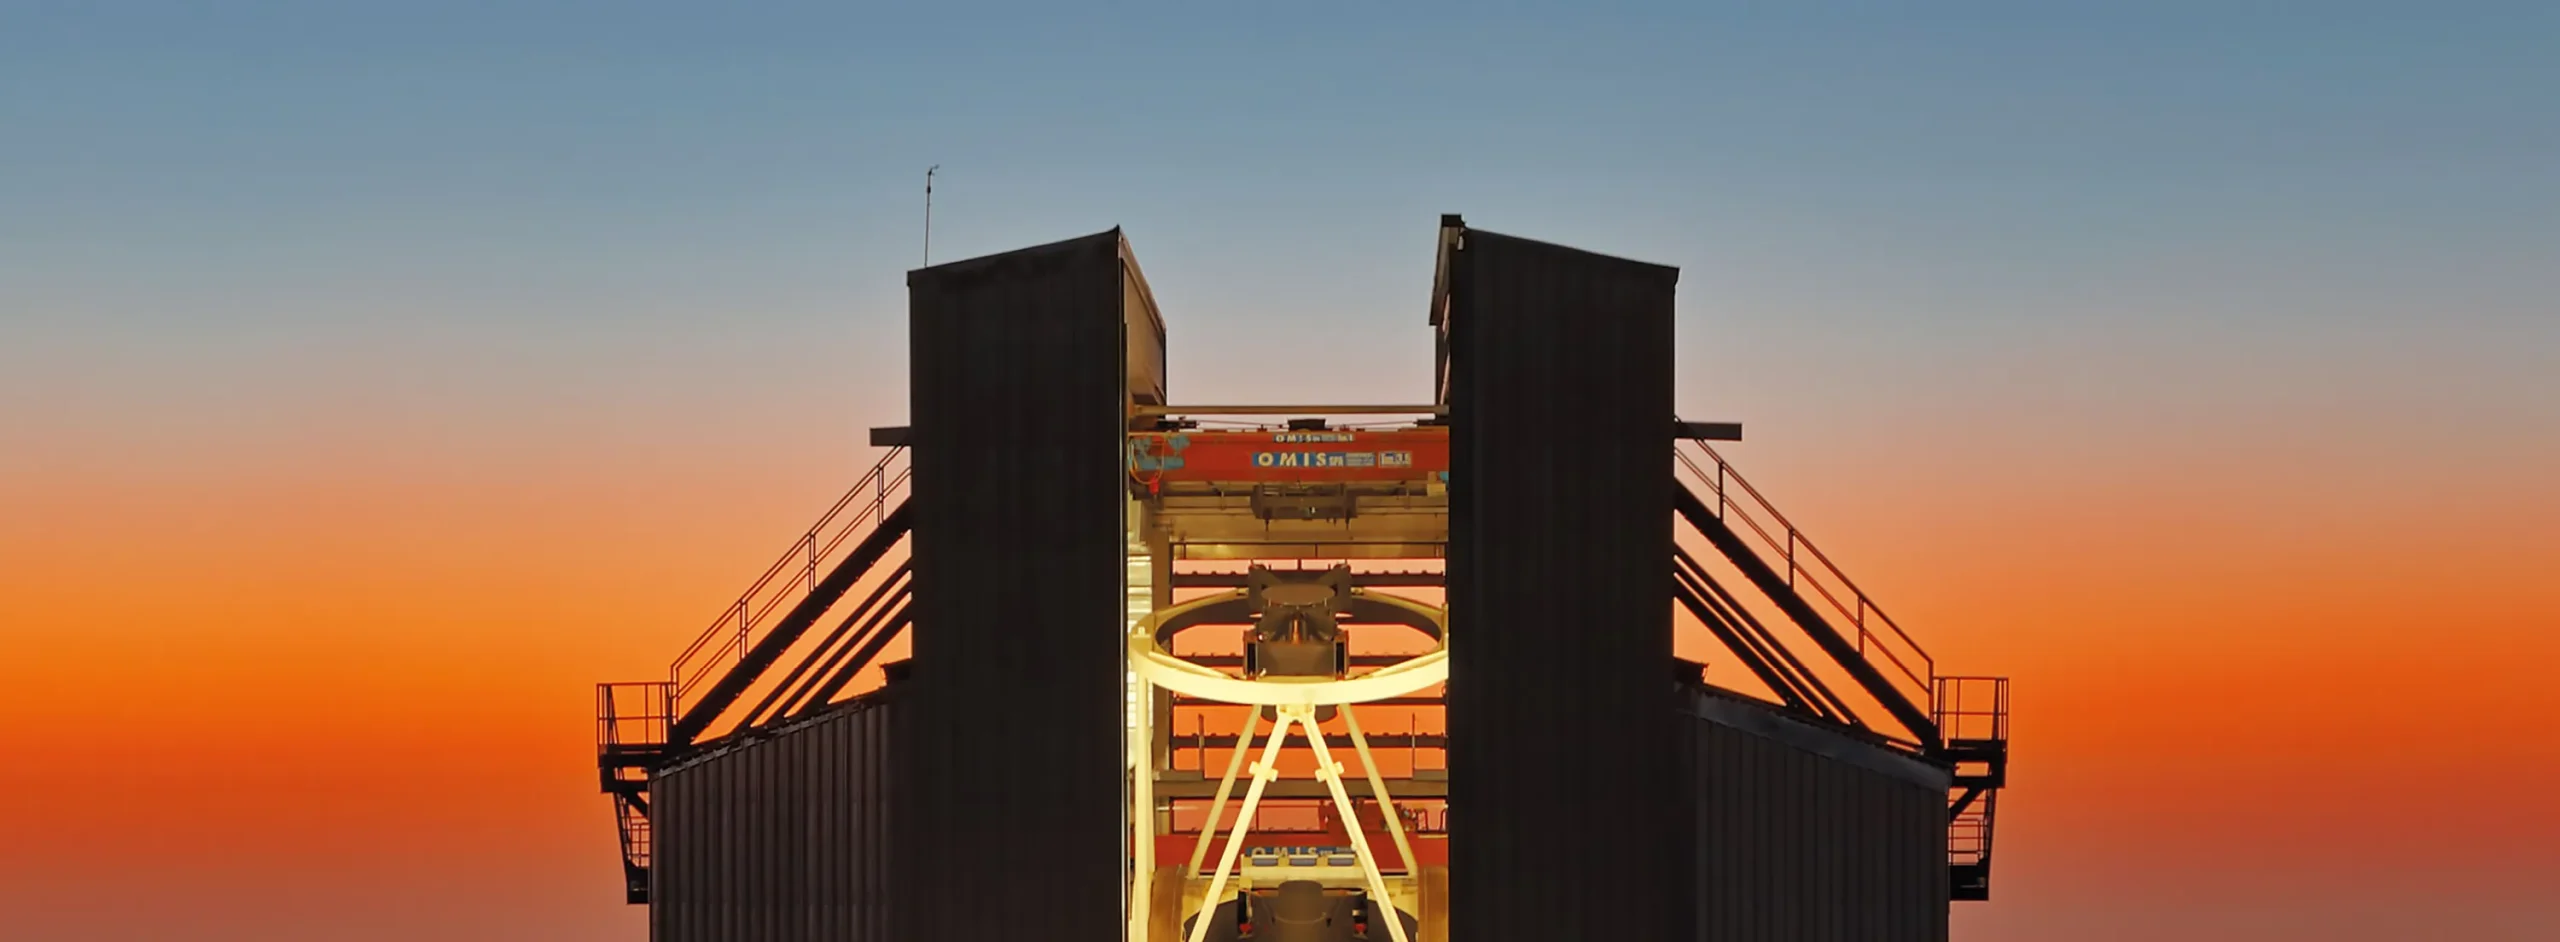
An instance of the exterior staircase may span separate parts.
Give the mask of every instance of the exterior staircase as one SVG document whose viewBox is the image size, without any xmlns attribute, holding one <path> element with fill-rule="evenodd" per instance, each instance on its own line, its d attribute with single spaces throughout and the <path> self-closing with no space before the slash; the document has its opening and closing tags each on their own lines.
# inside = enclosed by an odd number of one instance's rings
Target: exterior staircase
<svg viewBox="0 0 2560 942">
<path fill-rule="evenodd" d="M 671 664 L 668 680 L 598 684 L 597 692 L 597 763 L 601 791 L 612 798 L 629 904 L 649 903 L 651 845 L 650 777 L 717 728 L 737 729 L 780 717 L 793 708 L 814 709 L 838 692 L 905 623 L 903 570 L 893 573 L 767 695 L 750 710 L 735 710 L 742 697 L 907 534 L 908 450 L 895 446 L 733 602 Z M 819 656 L 832 652 L 818 672 L 804 676 Z"/>
<path fill-rule="evenodd" d="M 1871 724 L 1828 688 L 1685 550 L 1674 548 L 1675 597 L 1789 707 L 1812 718 L 1868 730 L 1895 746 L 1946 766 L 1953 772 L 1948 805 L 1950 899 L 1987 900 L 1997 796 L 2006 785 L 2008 678 L 1936 675 L 1933 659 L 1827 556 L 1703 439 L 1685 437 L 1674 445 L 1682 484 L 1674 492 L 1675 507 L 1683 517 L 1881 709 L 1891 724 Z"/>
<path fill-rule="evenodd" d="M 2001 789 L 2005 788 L 2008 751 L 2008 679 L 2003 677 L 1939 677 L 1932 711 L 1947 736 L 1940 754 L 1954 765 L 1955 777 L 1950 790 L 1949 815 L 1950 894 L 1954 900 L 1988 900 L 1996 804 Z"/>
</svg>

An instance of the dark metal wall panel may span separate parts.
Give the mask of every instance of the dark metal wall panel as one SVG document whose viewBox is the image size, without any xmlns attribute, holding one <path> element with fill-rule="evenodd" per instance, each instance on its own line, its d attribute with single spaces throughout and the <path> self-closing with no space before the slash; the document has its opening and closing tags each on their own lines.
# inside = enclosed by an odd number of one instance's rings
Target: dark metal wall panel
<svg viewBox="0 0 2560 942">
<path fill-rule="evenodd" d="M 1132 398 L 1142 403 L 1164 404 L 1167 385 L 1167 361 L 1166 332 L 1150 288 L 1135 261 L 1123 252 L 1123 305 L 1127 315 L 1126 347 L 1127 387 Z"/>
<path fill-rule="evenodd" d="M 1690 934 L 1691 854 L 1678 793 L 1673 679 L 1670 562 L 1673 303 L 1677 270 L 1475 230 L 1463 230 L 1452 255 L 1446 322 L 1453 444 L 1451 549 L 1448 566 L 1452 675 L 1448 687 L 1452 813 L 1450 937 L 1472 941 L 1683 938 Z"/>
<path fill-rule="evenodd" d="M 896 764 L 903 706 L 884 691 L 814 717 L 715 748 L 661 773 L 652 783 L 653 827 L 657 842 L 652 869 L 651 937 L 658 942 L 793 942 L 889 940 L 882 914 L 888 898 L 893 849 L 878 838 L 880 824 L 893 816 L 891 768 Z"/>
<path fill-rule="evenodd" d="M 1701 695 L 1682 714 L 1681 743 L 1696 836 L 1696 887 L 1681 900 L 1696 905 L 1697 939 L 1725 942 L 1942 942 L 1948 938 L 1945 770 L 1740 700 Z"/>
<path fill-rule="evenodd" d="M 902 848 L 897 937 L 912 942 L 1008 939 L 1036 926 L 1044 939 L 1103 942 L 1121 937 L 1126 850 L 1122 832 L 1122 657 L 1127 325 L 1127 248 L 1116 231 L 911 272 L 911 430 L 915 519 L 913 536 L 915 761 L 903 794 L 915 797 L 892 842 Z"/>
</svg>

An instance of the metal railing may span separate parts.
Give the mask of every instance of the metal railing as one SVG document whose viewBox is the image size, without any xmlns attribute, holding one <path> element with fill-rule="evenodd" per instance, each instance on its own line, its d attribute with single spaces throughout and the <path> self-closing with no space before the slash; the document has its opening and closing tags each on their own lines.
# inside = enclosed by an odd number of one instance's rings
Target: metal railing
<svg viewBox="0 0 2560 942">
<path fill-rule="evenodd" d="M 1948 863 L 1954 867 L 1981 867 L 1988 861 L 1992 847 L 1994 811 L 1998 790 L 1987 790 L 1966 810 L 1950 822 L 1948 833 Z"/>
<path fill-rule="evenodd" d="M 623 857 L 627 886 L 627 902 L 646 901 L 647 871 L 652 852 L 652 831 L 644 805 L 651 765 L 663 752 L 673 720 L 673 684 L 665 681 L 602 683 L 597 684 L 597 741 L 600 784 L 613 799 L 618 837 Z"/>
<path fill-rule="evenodd" d="M 807 595 L 870 526 L 877 524 L 898 497 L 902 497 L 911 478 L 906 448 L 896 446 L 841 498 L 734 602 L 725 609 L 670 666 L 674 703 L 679 704 L 702 683 L 722 676 L 729 667 L 743 660 L 776 616 Z"/>
<path fill-rule="evenodd" d="M 610 753 L 619 747 L 654 747 L 666 744 L 673 715 L 673 684 L 663 681 L 597 683 L 597 742 L 600 754 Z"/>
<path fill-rule="evenodd" d="M 1714 516 L 1738 533 L 1751 533 L 1768 549 L 1759 555 L 1775 566 L 1781 566 L 1789 587 L 1800 595 L 1822 599 L 1854 632 L 1857 651 L 1870 662 L 1891 665 L 1885 677 L 1914 704 L 1928 702 L 1933 690 L 1934 664 L 1932 658 L 1719 454 L 1702 441 L 1684 440 L 1691 447 L 1673 449 L 1679 463 L 1699 485 L 1711 492 Z"/>
<path fill-rule="evenodd" d="M 1406 731 L 1370 731 L 1365 734 L 1375 754 L 1392 755 L 1391 750 L 1402 750 L 1409 776 L 1447 773 L 1446 733 L 1421 733 L 1413 716 L 1409 713 Z M 1167 732 L 1166 768 L 1171 771 L 1187 771 L 1210 777 L 1224 766 L 1210 760 L 1210 753 L 1230 754 L 1237 745 L 1234 732 L 1210 733 L 1206 728 L 1205 717 L 1195 714 L 1193 733 Z M 1304 740 L 1295 740 L 1283 749 L 1304 749 Z M 1193 757 L 1189 767 L 1185 767 L 1181 758 L 1186 749 Z M 1188 707 L 1197 704 L 1177 701 L 1177 706 Z M 1425 764 L 1426 753 L 1437 764 Z"/>
<path fill-rule="evenodd" d="M 648 816 L 628 801 L 618 798 L 615 804 L 620 845 L 627 873 L 633 869 L 644 871 L 651 865 L 652 847 L 652 828 Z"/>
<path fill-rule="evenodd" d="M 1954 899 L 1988 899 L 1988 880 L 1998 797 L 2005 784 L 2009 709 L 2008 678 L 1993 676 L 1949 676 L 1938 678 L 1930 710 L 1947 746 L 1946 755 L 1955 760 L 1951 802 L 1956 811 L 1948 825 L 1948 852 Z"/>
<path fill-rule="evenodd" d="M 1932 717 L 1946 742 L 1953 743 L 1959 740 L 2006 743 L 2008 736 L 2008 678 L 1993 676 L 1947 676 L 1937 678 L 1932 701 Z"/>
</svg>

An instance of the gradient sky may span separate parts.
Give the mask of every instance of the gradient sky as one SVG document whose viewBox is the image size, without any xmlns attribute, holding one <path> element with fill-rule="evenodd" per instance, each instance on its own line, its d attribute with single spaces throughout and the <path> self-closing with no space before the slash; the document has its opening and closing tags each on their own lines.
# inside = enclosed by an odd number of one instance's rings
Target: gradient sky
<svg viewBox="0 0 2560 942">
<path fill-rule="evenodd" d="M 0 768 L 0 935 L 15 940 L 635 940 L 590 762 L 592 680 L 649 677 L 871 460 L 862 429 L 904 421 L 904 272 L 920 260 L 920 173 L 939 162 L 933 256 L 948 260 L 1125 225 L 1169 319 L 1178 400 L 1414 401 L 1428 395 L 1426 300 L 1437 217 L 1682 267 L 1680 410 L 1749 427 L 1728 454 L 1954 671 L 2015 675 L 2017 761 L 2001 824 L 1996 902 L 1959 908 L 1959 940 L 2549 939 L 2559 921 L 2560 655 L 2560 14 L 2547 4 L 1876 4 L 1748 12 L 1709 3 L 1528 12 L 1497 3 L 854 8 L 844 4 L 0 3 Z"/>
</svg>

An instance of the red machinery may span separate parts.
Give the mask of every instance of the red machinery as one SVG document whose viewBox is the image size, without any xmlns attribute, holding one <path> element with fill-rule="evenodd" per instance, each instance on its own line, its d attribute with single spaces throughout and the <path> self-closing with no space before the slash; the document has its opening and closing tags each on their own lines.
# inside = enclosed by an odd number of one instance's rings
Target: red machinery
<svg viewBox="0 0 2560 942">
<path fill-rule="evenodd" d="M 1379 431 L 1357 430 L 1166 431 L 1132 432 L 1128 437 L 1128 459 L 1131 476 L 1152 486 L 1168 481 L 1222 481 L 1296 483 L 1363 481 L 1444 481 L 1449 467 L 1449 436 L 1446 427 L 1427 426 Z"/>
</svg>

